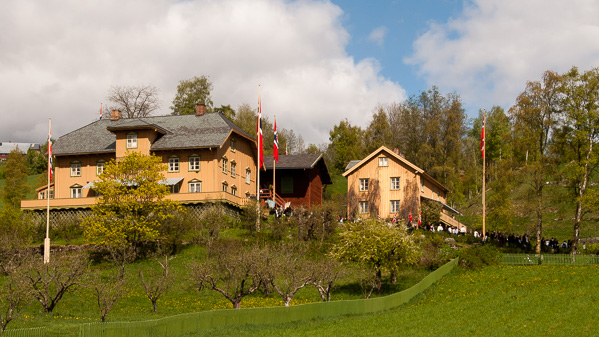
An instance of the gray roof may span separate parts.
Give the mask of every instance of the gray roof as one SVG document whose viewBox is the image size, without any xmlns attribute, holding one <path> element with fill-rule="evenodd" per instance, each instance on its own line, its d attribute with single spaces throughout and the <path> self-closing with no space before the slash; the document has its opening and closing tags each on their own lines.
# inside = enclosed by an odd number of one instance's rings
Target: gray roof
<svg viewBox="0 0 599 337">
<path fill-rule="evenodd" d="M 40 149 L 40 144 L 32 143 L 17 143 L 7 142 L 3 142 L 1 143 L 0 144 L 0 154 L 9 154 L 12 150 L 17 149 L 21 152 L 26 154 L 29 149 L 33 149 L 39 151 Z"/>
<path fill-rule="evenodd" d="M 321 164 L 318 168 L 324 184 L 331 184 L 332 182 L 322 154 L 301 154 L 297 155 L 279 155 L 279 160 L 276 164 L 276 170 L 286 170 L 307 169 L 311 169 L 317 166 L 321 161 Z M 273 165 L 274 157 L 271 155 L 264 155 L 264 166 L 267 171 L 273 169 Z"/>
<path fill-rule="evenodd" d="M 346 171 L 350 169 L 360 162 L 362 160 L 351 160 L 347 165 L 345 168 L 345 172 Z"/>
<path fill-rule="evenodd" d="M 71 132 L 57 139 L 53 146 L 53 154 L 60 155 L 98 153 L 111 153 L 116 151 L 116 135 L 111 131 L 122 130 L 156 129 L 161 135 L 151 146 L 151 150 L 161 150 L 191 148 L 220 147 L 232 131 L 236 132 L 247 138 L 252 139 L 249 135 L 221 114 L 217 113 L 207 113 L 201 116 L 191 115 L 173 115 L 114 120 L 106 119 L 99 120 Z"/>
</svg>

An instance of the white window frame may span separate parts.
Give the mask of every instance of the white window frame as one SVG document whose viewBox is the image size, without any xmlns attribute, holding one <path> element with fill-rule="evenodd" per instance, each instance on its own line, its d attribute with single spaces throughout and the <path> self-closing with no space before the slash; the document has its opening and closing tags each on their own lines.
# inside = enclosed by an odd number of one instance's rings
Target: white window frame
<svg viewBox="0 0 599 337">
<path fill-rule="evenodd" d="M 70 194 L 71 198 L 82 198 L 82 187 L 80 186 L 74 186 L 70 188 Z"/>
<path fill-rule="evenodd" d="M 231 161 L 230 170 L 230 174 L 232 178 L 236 177 L 236 163 L 235 161 Z"/>
<path fill-rule="evenodd" d="M 179 157 L 175 156 L 172 156 L 168 158 L 168 172 L 179 172 L 180 166 L 180 162 Z"/>
<path fill-rule="evenodd" d="M 105 161 L 103 160 L 99 160 L 101 161 L 97 161 L 96 166 L 96 174 L 97 176 L 101 175 L 104 171 L 105 165 Z"/>
<path fill-rule="evenodd" d="M 81 162 L 75 161 L 77 162 L 72 162 L 71 165 L 70 176 L 73 177 L 80 177 L 82 173 L 82 171 Z"/>
<path fill-rule="evenodd" d="M 369 212 L 369 202 L 367 201 L 360 201 L 359 204 L 359 213 L 362 214 L 368 214 Z"/>
<path fill-rule="evenodd" d="M 222 191 L 228 193 L 228 184 L 227 182 L 223 182 L 222 185 Z"/>
<path fill-rule="evenodd" d="M 228 159 L 225 157 L 223 157 L 222 160 L 222 173 L 227 174 L 228 174 Z"/>
<path fill-rule="evenodd" d="M 127 134 L 126 144 L 126 148 L 129 149 L 133 149 L 138 148 L 138 138 L 137 133 L 132 132 Z"/>
<path fill-rule="evenodd" d="M 379 157 L 379 166 L 382 167 L 388 167 L 388 157 Z"/>
<path fill-rule="evenodd" d="M 359 181 L 359 191 L 368 191 L 369 187 L 369 178 L 360 178 Z"/>
<path fill-rule="evenodd" d="M 250 184 L 251 180 L 251 171 L 248 167 L 246 170 L 246 176 L 245 180 L 246 184 Z"/>
<path fill-rule="evenodd" d="M 231 188 L 231 194 L 235 196 L 237 196 L 237 187 L 234 185 L 232 185 Z"/>
<path fill-rule="evenodd" d="M 188 170 L 191 171 L 200 171 L 201 165 L 201 157 L 198 155 L 191 155 L 189 158 L 189 165 Z"/>
<path fill-rule="evenodd" d="M 390 200 L 390 213 L 399 213 L 400 207 L 400 200 Z"/>
<path fill-rule="evenodd" d="M 390 180 L 390 189 L 393 190 L 400 190 L 400 177 L 391 177 Z"/>
<path fill-rule="evenodd" d="M 202 186 L 202 182 L 197 180 L 193 180 L 195 181 L 190 181 L 188 184 L 189 193 L 201 193 Z"/>
</svg>

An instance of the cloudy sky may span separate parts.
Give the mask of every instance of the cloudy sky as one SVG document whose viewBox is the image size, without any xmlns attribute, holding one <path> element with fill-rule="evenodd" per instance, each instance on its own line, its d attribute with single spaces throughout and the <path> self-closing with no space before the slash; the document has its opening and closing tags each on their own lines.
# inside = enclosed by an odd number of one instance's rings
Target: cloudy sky
<svg viewBox="0 0 599 337">
<path fill-rule="evenodd" d="M 328 133 L 336 123 L 346 118 L 354 125 L 366 126 L 377 104 L 397 103 L 436 84 L 442 93 L 457 92 L 462 98 L 469 116 L 475 116 L 480 109 L 498 105 L 509 108 L 528 80 L 538 80 L 546 69 L 564 72 L 575 65 L 584 70 L 599 66 L 599 0 L 495 0 L 352 1 L 214 0 L 91 0 L 3 0 L 0 6 L 0 141 L 43 142 L 47 136 L 48 118 L 52 117 L 52 134 L 55 138 L 94 121 L 111 85 L 152 85 L 159 88 L 162 107 L 159 114 L 169 114 L 178 81 L 201 75 L 209 77 L 214 86 L 212 94 L 215 106 L 230 104 L 234 109 L 244 102 L 257 107 L 259 84 L 261 88 L 263 112 L 271 121 L 276 114 L 278 127 L 292 129 L 308 143 L 320 144 L 328 141 Z"/>
</svg>

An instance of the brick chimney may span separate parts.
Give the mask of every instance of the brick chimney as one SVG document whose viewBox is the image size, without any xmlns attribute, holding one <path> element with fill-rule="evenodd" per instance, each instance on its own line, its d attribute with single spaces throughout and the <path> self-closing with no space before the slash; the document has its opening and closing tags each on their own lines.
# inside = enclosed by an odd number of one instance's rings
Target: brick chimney
<svg viewBox="0 0 599 337">
<path fill-rule="evenodd" d="M 396 154 L 399 155 L 400 153 L 399 154 L 399 149 L 398 148 L 394 148 L 392 151 Z"/>
<path fill-rule="evenodd" d="M 196 105 L 196 116 L 200 116 L 205 114 L 206 112 L 206 105 L 204 104 L 200 104 Z"/>
<path fill-rule="evenodd" d="M 110 118 L 112 120 L 118 120 L 122 118 L 122 116 L 121 111 L 117 109 L 118 110 L 112 110 Z"/>
</svg>

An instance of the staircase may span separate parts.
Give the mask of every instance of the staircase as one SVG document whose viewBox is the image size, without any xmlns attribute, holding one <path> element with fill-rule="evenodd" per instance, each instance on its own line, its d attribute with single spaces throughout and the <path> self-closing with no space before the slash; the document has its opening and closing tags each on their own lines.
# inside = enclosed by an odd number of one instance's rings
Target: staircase
<svg viewBox="0 0 599 337">
<path fill-rule="evenodd" d="M 273 199 L 273 191 L 269 189 L 260 189 L 260 199 L 264 200 L 269 199 L 274 200 L 277 207 L 285 208 L 286 201 L 275 193 Z"/>
</svg>

